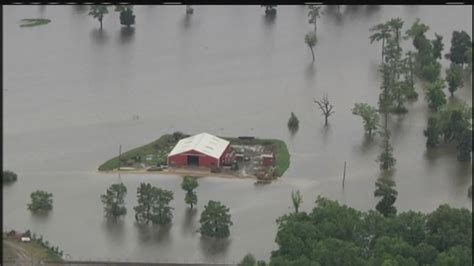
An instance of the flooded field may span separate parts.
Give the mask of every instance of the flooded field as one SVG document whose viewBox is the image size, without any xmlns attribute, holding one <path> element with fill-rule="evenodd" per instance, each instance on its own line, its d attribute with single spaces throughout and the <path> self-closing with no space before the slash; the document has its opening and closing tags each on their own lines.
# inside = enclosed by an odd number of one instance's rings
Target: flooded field
<svg viewBox="0 0 474 266">
<path fill-rule="evenodd" d="M 302 38 L 312 27 L 307 22 L 307 8 L 303 6 L 279 6 L 276 18 L 272 21 L 266 20 L 261 6 L 194 6 L 194 14 L 186 19 L 184 6 L 135 6 L 136 26 L 129 30 L 120 29 L 119 15 L 112 11 L 104 17 L 104 30 L 99 32 L 99 23 L 88 15 L 88 10 L 79 6 L 3 6 L 4 33 L 3 150 L 3 168 L 18 172 L 18 182 L 3 188 L 3 215 L 4 229 L 32 230 L 61 248 L 74 259 L 102 259 L 148 261 L 184 261 L 237 262 L 249 251 L 260 259 L 268 259 L 275 247 L 276 219 L 291 209 L 291 190 L 299 189 L 303 196 L 302 210 L 311 210 L 317 196 L 322 195 L 362 210 L 373 209 L 377 201 L 373 198 L 374 183 L 380 172 L 375 160 L 380 151 L 380 138 L 370 141 L 366 139 L 360 118 L 352 115 L 350 110 L 355 102 L 377 103 L 381 79 L 376 71 L 380 60 L 380 44 L 370 45 L 368 37 L 371 26 L 398 16 L 405 21 L 404 31 L 418 18 L 431 27 L 427 38 L 433 38 L 435 32 L 444 36 L 444 53 L 449 50 L 452 30 L 472 31 L 472 10 L 463 6 L 387 6 L 351 8 L 342 7 L 340 18 L 327 8 L 318 22 L 318 43 L 315 49 L 316 63 L 311 65 L 311 53 Z M 97 173 L 96 169 L 104 161 L 117 155 L 119 144 L 125 150 L 151 142 L 160 136 L 175 131 L 192 134 L 204 132 L 222 136 L 252 136 L 285 140 L 291 155 L 291 168 L 277 181 L 265 186 L 254 186 L 254 180 L 210 178 L 199 179 L 197 212 L 188 212 L 184 203 L 184 192 L 180 187 L 181 177 L 160 175 L 111 175 Z M 390 122 L 394 152 L 397 162 L 394 177 L 399 195 L 395 204 L 398 210 L 432 211 L 442 203 L 473 209 L 466 190 L 472 182 L 472 164 L 456 161 L 455 148 L 426 152 L 424 132 L 429 109 L 419 85 L 420 100 L 408 105 L 409 112 L 402 116 L 392 116 Z M 141 181 L 174 191 L 174 218 L 171 226 L 142 228 L 134 224 L 133 207 L 136 203 L 136 189 Z M 217 244 L 202 240 L 196 232 L 200 213 L 209 199 L 218 200 L 230 208 L 233 224 L 229 241 Z M 128 213 L 120 223 L 106 223 L 99 197 L 109 185 L 120 180 L 128 187 L 127 203 Z M 30 193 L 37 189 L 44 189 L 54 194 L 54 209 L 46 216 L 32 215 L 26 208 Z M 335 107 L 327 128 L 313 99 L 326 93 Z M 34 27 L 18 27 L 21 18 L 50 18 L 50 24 Z M 467 81 L 451 100 L 462 99 L 471 104 L 472 84 Z M 291 135 L 286 125 L 291 111 L 300 119 L 299 131 Z M 348 161 L 345 188 L 341 186 L 344 161 Z M 411 43 L 405 41 L 404 49 L 411 48 Z M 443 58 L 443 67 L 450 64 Z"/>
</svg>

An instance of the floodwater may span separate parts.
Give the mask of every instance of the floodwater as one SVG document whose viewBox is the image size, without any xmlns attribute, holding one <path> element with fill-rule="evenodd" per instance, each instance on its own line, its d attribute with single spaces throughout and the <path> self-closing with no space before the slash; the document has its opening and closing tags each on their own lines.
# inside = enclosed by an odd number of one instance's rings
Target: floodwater
<svg viewBox="0 0 474 266">
<path fill-rule="evenodd" d="M 303 194 L 303 210 L 310 211 L 317 196 L 322 195 L 361 210 L 373 209 L 376 203 L 373 195 L 375 179 L 381 175 L 375 160 L 380 151 L 380 139 L 366 140 L 361 120 L 349 111 L 355 102 L 377 103 L 380 79 L 376 71 L 380 58 L 381 43 L 370 44 L 368 38 L 370 26 L 398 16 L 405 20 L 404 31 L 418 17 L 431 28 L 428 35 L 431 39 L 436 32 L 444 36 L 445 52 L 449 49 L 452 30 L 472 31 L 472 9 L 464 6 L 390 6 L 341 8 L 341 17 L 326 7 L 319 21 L 315 64 L 311 65 L 311 53 L 302 38 L 313 27 L 307 23 L 307 8 L 303 6 L 279 6 L 276 18 L 272 22 L 265 19 L 261 6 L 195 6 L 193 15 L 186 19 L 184 6 L 136 6 L 136 27 L 121 30 L 118 13 L 110 12 L 104 19 L 104 30 L 99 32 L 99 23 L 87 15 L 88 10 L 79 6 L 4 6 L 3 20 L 4 24 L 3 158 L 4 168 L 17 172 L 19 176 L 17 183 L 3 188 L 3 229 L 29 229 L 40 234 L 76 259 L 102 259 L 148 261 L 178 261 L 237 262 L 249 251 L 260 259 L 267 259 L 275 248 L 276 218 L 291 210 L 290 192 L 298 188 Z M 277 138 L 286 141 L 291 154 L 291 167 L 281 179 L 268 186 L 254 186 L 253 181 L 210 178 L 201 179 L 198 194 L 197 214 L 186 211 L 180 177 L 156 175 L 108 175 L 95 172 L 101 163 L 118 153 L 119 144 L 126 150 L 149 142 L 164 134 L 178 130 L 191 134 L 205 132 L 227 136 L 251 135 L 264 138 Z M 390 123 L 397 166 L 394 175 L 399 195 L 395 206 L 401 211 L 410 210 L 430 212 L 442 203 L 473 209 L 466 190 L 472 182 L 471 163 L 457 163 L 454 149 L 442 149 L 427 153 L 423 133 L 429 112 L 419 85 L 420 100 L 409 105 L 409 113 L 403 116 L 392 116 Z M 138 227 L 134 222 L 133 207 L 136 203 L 136 189 L 141 181 L 175 191 L 173 225 L 166 227 Z M 223 244 L 201 240 L 196 230 L 203 206 L 210 199 L 221 201 L 230 208 L 233 222 L 230 239 Z M 112 223 L 105 221 L 99 197 L 109 185 L 118 181 L 125 182 L 129 192 L 126 199 L 128 213 L 121 222 Z M 54 209 L 46 216 L 32 215 L 26 208 L 30 193 L 38 188 L 54 193 Z M 324 128 L 324 119 L 312 100 L 327 93 L 337 112 L 330 119 L 330 125 Z M 20 29 L 19 19 L 43 17 L 53 20 L 49 25 Z M 300 120 L 299 131 L 292 135 L 285 126 L 292 111 Z M 468 82 L 454 95 L 471 103 L 472 84 Z M 341 186 L 344 160 L 348 163 L 345 188 Z"/>
</svg>

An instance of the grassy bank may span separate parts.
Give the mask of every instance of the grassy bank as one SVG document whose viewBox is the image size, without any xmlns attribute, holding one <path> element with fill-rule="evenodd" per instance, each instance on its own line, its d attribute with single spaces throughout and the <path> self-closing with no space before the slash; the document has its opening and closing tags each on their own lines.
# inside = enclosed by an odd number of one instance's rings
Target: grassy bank
<svg viewBox="0 0 474 266">
<path fill-rule="evenodd" d="M 44 19 L 37 18 L 33 19 L 22 19 L 21 21 L 22 25 L 21 23 L 20 27 L 31 27 L 36 26 L 43 25 L 47 24 L 51 22 L 52 21 L 48 19 Z"/>
<path fill-rule="evenodd" d="M 27 257 L 32 260 L 37 262 L 43 260 L 41 261 L 56 262 L 63 262 L 62 258 L 55 254 L 53 252 L 46 248 L 38 241 L 33 240 L 32 242 L 28 243 L 24 243 L 20 241 L 3 239 L 3 251 L 4 261 L 13 261 L 17 259 L 21 259 Z"/>
<path fill-rule="evenodd" d="M 167 156 L 179 139 L 170 134 L 165 134 L 158 139 L 150 143 L 122 153 L 121 158 L 121 167 L 131 166 L 129 164 L 140 162 L 149 165 L 165 164 L 166 162 Z M 231 145 L 262 145 L 267 150 L 273 151 L 275 155 L 275 169 L 273 175 L 276 177 L 280 177 L 289 167 L 290 161 L 290 156 L 286 145 L 283 141 L 274 139 L 242 139 L 227 137 L 220 137 L 229 141 L 230 141 Z M 119 167 L 119 159 L 118 156 L 107 161 L 98 168 L 99 171 L 111 171 Z"/>
<path fill-rule="evenodd" d="M 121 162 L 120 166 L 127 166 L 127 161 L 137 161 L 137 156 L 141 157 L 141 160 L 151 165 L 163 164 L 166 163 L 167 156 L 178 141 L 170 134 L 165 134 L 158 139 L 150 143 L 122 153 L 121 158 L 122 164 Z M 103 164 L 99 166 L 98 171 L 110 171 L 119 168 L 119 157 L 117 156 L 107 161 Z M 151 160 L 146 160 L 147 156 L 151 156 Z"/>
</svg>

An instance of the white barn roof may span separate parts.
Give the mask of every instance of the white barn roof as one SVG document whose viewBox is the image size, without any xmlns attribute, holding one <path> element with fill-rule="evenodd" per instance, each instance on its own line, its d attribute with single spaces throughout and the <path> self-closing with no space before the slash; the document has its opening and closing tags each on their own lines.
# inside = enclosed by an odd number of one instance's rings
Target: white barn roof
<svg viewBox="0 0 474 266">
<path fill-rule="evenodd" d="M 182 153 L 192 150 L 205 154 L 214 158 L 219 159 L 222 154 L 230 142 L 210 134 L 206 133 L 202 133 L 186 138 L 182 139 L 177 143 L 168 156 L 171 156 Z"/>
</svg>

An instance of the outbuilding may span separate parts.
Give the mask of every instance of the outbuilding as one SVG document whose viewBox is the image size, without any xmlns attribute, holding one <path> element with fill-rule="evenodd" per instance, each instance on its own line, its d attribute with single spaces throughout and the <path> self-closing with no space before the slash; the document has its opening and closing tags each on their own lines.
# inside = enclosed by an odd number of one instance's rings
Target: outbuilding
<svg viewBox="0 0 474 266">
<path fill-rule="evenodd" d="M 226 140 L 207 133 L 202 133 L 187 138 L 181 139 L 175 146 L 169 154 L 167 158 L 167 162 L 170 167 L 182 167 L 186 166 L 191 167 L 200 167 L 213 168 L 222 166 L 227 155 L 230 151 L 230 142 Z"/>
</svg>

